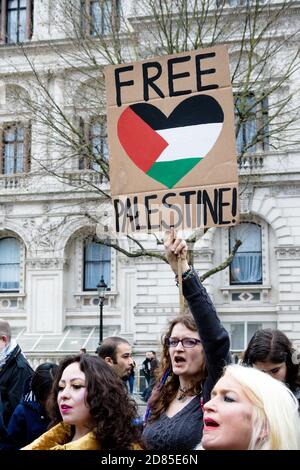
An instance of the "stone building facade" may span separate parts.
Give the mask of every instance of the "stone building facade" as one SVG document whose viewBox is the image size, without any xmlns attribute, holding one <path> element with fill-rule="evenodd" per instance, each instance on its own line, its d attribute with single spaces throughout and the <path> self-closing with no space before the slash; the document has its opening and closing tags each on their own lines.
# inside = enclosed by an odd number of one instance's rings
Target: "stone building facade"
<svg viewBox="0 0 300 470">
<path fill-rule="evenodd" d="M 132 342 L 138 361 L 149 348 L 158 350 L 160 337 L 168 320 L 179 312 L 178 291 L 168 265 L 153 258 L 130 258 L 113 250 L 102 252 L 95 242 L 95 223 L 84 215 L 89 211 L 101 220 L 110 209 L 91 187 L 108 189 L 107 183 L 95 172 L 70 161 L 65 162 L 64 178 L 57 178 L 54 171 L 43 172 L 41 163 L 54 160 L 61 151 L 58 144 L 45 138 L 45 123 L 34 119 L 18 95 L 32 100 L 34 75 L 32 64 L 46 77 L 53 96 L 69 112 L 77 107 L 83 83 L 72 70 L 74 89 L 68 89 L 70 69 L 60 58 L 69 47 L 58 25 L 59 11 L 56 0 L 23 0 L 13 9 L 13 2 L 2 0 L 1 20 L 2 32 L 0 82 L 0 122 L 2 126 L 0 174 L 0 316 L 10 321 L 17 339 L 34 364 L 49 358 L 58 358 L 69 352 L 78 352 L 82 346 L 92 353 L 97 347 L 99 331 L 99 301 L 96 289 L 101 274 L 106 274 L 109 287 L 104 304 L 104 335 L 120 335 Z M 242 351 L 255 330 L 262 327 L 279 327 L 299 346 L 300 342 L 300 146 L 295 144 L 290 150 L 259 150 L 240 161 L 241 196 L 240 201 L 241 221 L 240 238 L 250 231 L 250 238 L 235 265 L 208 278 L 205 283 L 220 316 L 231 335 L 232 351 Z M 225 260 L 230 250 L 230 229 L 209 229 L 194 247 L 195 266 L 201 274 Z M 300 89 L 299 73 L 283 85 L 296 93 Z M 144 241 L 149 249 L 162 250 L 153 237 Z M 299 2 L 295 2 L 292 20 L 296 26 L 299 22 Z M 17 11 L 20 25 L 25 14 L 24 29 L 16 27 L 13 11 Z M 126 1 L 124 8 L 130 18 L 131 1 Z M 289 41 L 291 53 L 300 43 Z M 129 250 L 134 248 L 124 240 L 124 245 Z M 99 267 L 98 282 L 94 276 Z M 60 47 L 60 56 L 53 50 Z M 24 41 L 24 49 L 17 43 Z"/>
</svg>

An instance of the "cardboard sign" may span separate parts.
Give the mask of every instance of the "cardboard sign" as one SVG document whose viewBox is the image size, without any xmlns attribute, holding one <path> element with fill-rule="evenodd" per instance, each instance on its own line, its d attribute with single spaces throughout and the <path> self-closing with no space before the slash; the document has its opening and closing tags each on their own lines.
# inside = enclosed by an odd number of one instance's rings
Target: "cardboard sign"
<svg viewBox="0 0 300 470">
<path fill-rule="evenodd" d="M 106 66 L 106 75 L 108 131 L 110 158 L 110 181 L 115 220 L 116 233 L 128 233 L 136 231 L 164 231 L 173 226 L 177 229 L 231 225 L 238 223 L 237 190 L 238 179 L 235 143 L 233 102 L 226 45 L 184 53 L 124 65 Z"/>
</svg>

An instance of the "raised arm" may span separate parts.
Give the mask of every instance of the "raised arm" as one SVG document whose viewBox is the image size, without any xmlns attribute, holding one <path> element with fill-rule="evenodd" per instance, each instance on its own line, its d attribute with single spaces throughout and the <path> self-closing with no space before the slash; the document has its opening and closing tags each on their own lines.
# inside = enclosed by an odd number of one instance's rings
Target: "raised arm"
<svg viewBox="0 0 300 470">
<path fill-rule="evenodd" d="M 205 401 L 209 398 L 210 392 L 216 382 L 222 373 L 223 368 L 226 364 L 231 362 L 230 351 L 230 343 L 228 333 L 220 322 L 213 304 L 211 300 L 194 269 L 190 267 L 187 261 L 187 245 L 185 241 L 174 237 L 174 233 L 170 232 L 165 239 L 166 256 L 175 275 L 178 273 L 178 257 L 181 263 L 183 276 L 183 292 L 196 323 L 206 356 L 206 364 L 208 375 L 203 391 Z"/>
</svg>

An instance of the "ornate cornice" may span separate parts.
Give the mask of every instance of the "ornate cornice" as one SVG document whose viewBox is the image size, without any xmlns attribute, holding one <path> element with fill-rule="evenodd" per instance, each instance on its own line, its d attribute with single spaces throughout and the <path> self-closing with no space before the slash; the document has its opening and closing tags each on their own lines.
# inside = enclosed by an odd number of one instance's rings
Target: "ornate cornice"
<svg viewBox="0 0 300 470">
<path fill-rule="evenodd" d="M 277 184 L 272 186 L 270 192 L 271 196 L 275 196 L 282 195 L 287 196 L 285 195 L 294 196 L 300 196 L 300 187 L 298 182 L 294 182 L 289 180 L 286 183 L 286 185 L 282 184 L 278 185 Z"/>
<path fill-rule="evenodd" d="M 62 269 L 68 265 L 68 261 L 66 259 L 62 258 L 32 258 L 26 260 L 26 264 L 29 269 L 43 270 L 46 269 Z"/>
<path fill-rule="evenodd" d="M 288 259 L 286 258 L 293 259 L 300 259 L 300 246 L 298 245 L 295 246 L 285 246 L 277 247 L 275 248 L 275 252 L 277 259 Z"/>
</svg>

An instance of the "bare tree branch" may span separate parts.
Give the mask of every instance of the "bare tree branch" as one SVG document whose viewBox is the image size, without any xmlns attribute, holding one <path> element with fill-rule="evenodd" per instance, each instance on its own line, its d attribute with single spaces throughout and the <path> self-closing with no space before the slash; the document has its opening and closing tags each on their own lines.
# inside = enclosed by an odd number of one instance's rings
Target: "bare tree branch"
<svg viewBox="0 0 300 470">
<path fill-rule="evenodd" d="M 205 281 L 204 280 L 212 275 L 225 269 L 230 265 L 239 247 L 242 243 L 240 240 L 237 240 L 231 252 L 226 260 L 222 263 L 216 267 L 215 267 L 203 274 L 200 278 L 201 282 Z"/>
<path fill-rule="evenodd" d="M 231 7 L 224 1 L 202 0 L 139 0 L 128 14 L 122 10 L 109 12 L 103 18 L 105 30 L 95 24 L 90 12 L 81 6 L 85 3 L 75 0 L 58 0 L 64 20 L 59 22 L 64 39 L 51 41 L 51 50 L 57 58 L 57 67 L 35 59 L 28 44 L 19 45 L 31 72 L 30 82 L 33 92 L 29 99 L 19 96 L 33 122 L 39 125 L 39 132 L 36 138 L 49 149 L 43 160 L 40 155 L 32 155 L 40 171 L 55 178 L 80 194 L 84 191 L 90 191 L 92 197 L 100 204 L 111 199 L 108 187 L 109 179 L 109 162 L 101 149 L 95 149 L 87 130 L 92 116 L 101 119 L 105 116 L 105 96 L 103 69 L 106 64 L 118 64 L 158 55 L 172 54 L 223 43 L 228 44 L 231 55 L 232 83 L 236 96 L 236 136 L 240 137 L 249 122 L 255 123 L 255 131 L 243 144 L 238 157 L 241 167 L 246 160 L 256 157 L 255 151 L 262 152 L 267 149 L 279 149 L 299 143 L 299 108 L 292 105 L 295 92 L 287 87 L 299 69 L 299 52 L 296 40 L 299 31 L 287 31 L 285 22 L 297 2 L 284 0 L 276 4 L 269 0 L 262 2 L 258 0 L 248 1 L 242 6 Z M 117 241 L 99 240 L 104 244 L 129 257 L 149 256 L 166 261 L 165 257 L 158 252 L 145 249 L 141 241 L 131 235 L 127 238 L 134 243 L 137 250 L 125 250 Z M 59 101 L 53 90 L 53 82 L 62 76 L 65 96 L 65 101 Z M 238 245 L 223 264 L 205 273 L 204 278 L 226 268 L 230 264 Z M 203 234 L 202 230 L 195 230 L 189 241 L 194 244 Z M 285 46 L 294 44 L 294 52 L 288 57 L 284 56 Z M 92 213 L 85 213 L 85 217 L 97 224 L 97 220 Z M 79 161 L 84 161 L 84 172 L 79 169 Z M 99 0 L 99 7 L 104 16 L 103 2 Z M 154 234 L 157 246 L 163 242 Z M 243 179 L 243 189 L 247 188 L 248 180 Z M 264 111 L 264 104 L 267 100 L 268 112 Z"/>
</svg>

